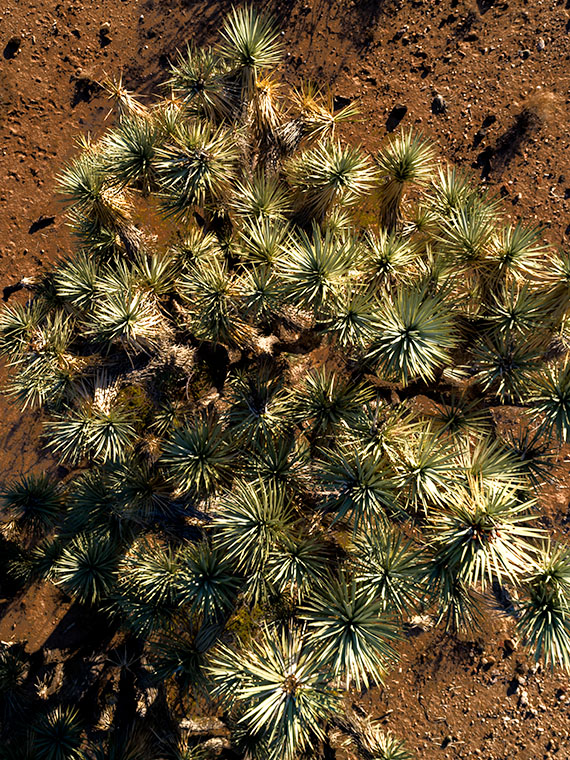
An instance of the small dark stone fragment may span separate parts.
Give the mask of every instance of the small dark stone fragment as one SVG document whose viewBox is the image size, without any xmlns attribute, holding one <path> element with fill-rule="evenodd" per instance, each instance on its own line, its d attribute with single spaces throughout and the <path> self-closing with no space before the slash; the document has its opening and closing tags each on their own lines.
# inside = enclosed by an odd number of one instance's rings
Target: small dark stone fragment
<svg viewBox="0 0 570 760">
<path fill-rule="evenodd" d="M 10 38 L 7 43 L 4 49 L 3 54 L 5 59 L 11 59 L 15 57 L 18 53 L 20 49 L 22 42 L 21 37 L 15 35 Z"/>
<path fill-rule="evenodd" d="M 444 113 L 447 109 L 447 105 L 444 99 L 440 94 L 436 94 L 432 101 L 431 108 L 433 114 L 438 115 Z"/>
<path fill-rule="evenodd" d="M 396 104 L 392 109 L 388 117 L 386 124 L 386 128 L 388 132 L 392 132 L 400 123 L 406 114 L 408 110 L 407 106 L 403 104 Z"/>
</svg>

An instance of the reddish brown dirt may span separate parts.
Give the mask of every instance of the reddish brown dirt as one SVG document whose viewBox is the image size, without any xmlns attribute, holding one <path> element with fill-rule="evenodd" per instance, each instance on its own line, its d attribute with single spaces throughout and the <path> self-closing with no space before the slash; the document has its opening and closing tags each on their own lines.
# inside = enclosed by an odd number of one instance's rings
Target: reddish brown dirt
<svg viewBox="0 0 570 760">
<path fill-rule="evenodd" d="M 304 75 L 329 84 L 342 98 L 360 98 L 362 120 L 349 131 L 353 139 L 374 150 L 401 117 L 401 125 L 420 127 L 437 143 L 441 156 L 472 170 L 503 196 L 506 210 L 512 217 L 545 224 L 546 239 L 555 244 L 568 244 L 570 196 L 569 136 L 570 36 L 570 2 L 566 0 L 278 0 L 270 5 L 281 19 L 288 56 L 283 75 L 292 82 Z M 54 177 L 74 151 L 74 137 L 103 127 L 108 104 L 92 84 L 104 74 L 122 71 L 128 87 L 147 95 L 165 78 L 167 57 L 191 38 L 210 41 L 231 2 L 192 0 L 64 0 L 6 0 L 0 14 L 0 287 L 4 288 L 35 272 L 68 249 L 69 242 L 60 205 L 54 197 Z M 424 631 L 404 644 L 401 669 L 383 692 L 366 696 L 373 716 L 385 715 L 385 725 L 408 741 L 419 758 L 570 759 L 570 704 L 564 676 L 529 672 L 526 659 L 517 651 L 507 656 L 503 643 L 511 622 L 495 609 L 488 616 L 487 628 L 472 643 L 444 639 L 441 631 Z M 65 607 L 47 587 L 5 606 L 0 638 L 29 638 L 31 648 L 40 646 L 51 632 L 63 633 Z M 32 414 L 22 415 L 5 399 L 0 409 L 0 475 L 4 478 L 46 463 L 36 445 L 41 422 Z M 566 475 L 542 495 L 546 514 L 565 533 L 568 514 L 568 465 L 560 455 Z M 442 114 L 432 114 L 432 100 L 439 93 L 447 106 Z M 98 32 L 103 21 L 110 24 L 110 41 L 106 44 Z M 527 679 L 515 692 L 514 672 Z M 528 705 L 520 704 L 523 690 L 528 691 Z"/>
</svg>

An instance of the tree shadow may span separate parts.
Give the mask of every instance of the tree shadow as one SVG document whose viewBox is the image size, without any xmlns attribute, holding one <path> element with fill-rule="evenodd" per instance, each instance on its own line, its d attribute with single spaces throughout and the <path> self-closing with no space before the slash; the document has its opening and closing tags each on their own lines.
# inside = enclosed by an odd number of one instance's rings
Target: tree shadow
<svg viewBox="0 0 570 760">
<path fill-rule="evenodd" d="M 480 13 L 483 15 L 491 9 L 495 4 L 496 0 L 477 0 L 477 5 Z"/>
<path fill-rule="evenodd" d="M 79 103 L 84 102 L 88 103 L 95 95 L 101 91 L 101 86 L 87 74 L 81 74 L 75 78 L 74 88 L 71 103 L 72 107 L 76 107 Z"/>
<path fill-rule="evenodd" d="M 515 118 L 514 122 L 509 129 L 500 136 L 493 147 L 489 146 L 479 153 L 476 160 L 476 166 L 480 168 L 482 179 L 488 179 L 491 172 L 497 177 L 501 176 L 515 156 L 520 153 L 523 144 L 530 136 L 540 128 L 543 118 L 532 108 L 524 108 Z"/>
<path fill-rule="evenodd" d="M 75 650 L 76 654 L 84 657 L 91 653 L 98 652 L 106 650 L 118 629 L 118 624 L 112 620 L 104 613 L 89 608 L 85 606 L 73 603 L 43 645 L 44 649 L 52 649 Z"/>
<path fill-rule="evenodd" d="M 394 5 L 394 0 L 356 0 L 354 11 L 359 20 L 356 24 L 351 20 L 347 13 L 347 24 L 345 24 L 346 30 L 356 48 L 361 51 L 369 48 L 373 41 L 374 37 L 374 31 L 382 14 L 387 10 L 389 6 Z"/>
<path fill-rule="evenodd" d="M 55 216 L 44 216 L 42 215 L 30 225 L 28 232 L 30 234 L 34 234 L 34 233 L 54 224 L 55 222 Z"/>
</svg>

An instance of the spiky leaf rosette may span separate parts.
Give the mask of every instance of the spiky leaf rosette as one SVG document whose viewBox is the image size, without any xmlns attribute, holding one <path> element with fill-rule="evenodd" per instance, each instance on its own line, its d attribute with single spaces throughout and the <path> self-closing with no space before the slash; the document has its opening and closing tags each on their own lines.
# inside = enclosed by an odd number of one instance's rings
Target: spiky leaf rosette
<svg viewBox="0 0 570 760">
<path fill-rule="evenodd" d="M 120 188 L 130 185 L 141 189 L 144 195 L 148 195 L 155 186 L 156 182 L 156 166 L 157 148 L 162 144 L 162 136 L 157 125 L 147 118 L 135 117 L 130 117 L 123 120 L 112 130 L 106 133 L 102 142 L 102 159 L 106 176 L 111 183 L 116 183 Z"/>
<path fill-rule="evenodd" d="M 427 192 L 427 199 L 429 207 L 436 213 L 438 217 L 447 218 L 452 217 L 454 213 L 462 208 L 466 208 L 475 203 L 481 198 L 481 191 L 473 184 L 473 179 L 468 173 L 449 166 L 442 167 L 438 166 L 436 175 L 431 181 L 431 186 Z"/>
<path fill-rule="evenodd" d="M 456 267 L 470 277 L 485 276 L 489 274 L 489 261 L 491 245 L 495 230 L 496 219 L 493 206 L 478 198 L 473 198 L 466 204 L 453 211 L 449 217 L 444 217 L 441 222 L 441 229 L 438 239 L 442 254 Z"/>
<path fill-rule="evenodd" d="M 64 496 L 62 490 L 52 478 L 44 474 L 26 476 L 5 485 L 0 493 L 0 503 L 3 511 L 10 521 L 14 521 L 18 529 L 26 533 L 40 535 L 50 531 L 57 523 L 62 511 L 64 503 Z"/>
<path fill-rule="evenodd" d="M 105 599 L 111 592 L 115 584 L 118 560 L 118 548 L 115 542 L 108 536 L 98 533 L 94 533 L 86 535 L 78 535 L 64 548 L 55 566 L 55 582 L 66 592 L 84 604 L 95 604 Z"/>
<path fill-rule="evenodd" d="M 61 262 L 54 273 L 54 280 L 57 296 L 63 299 L 79 309 L 88 309 L 92 304 L 96 294 L 100 265 L 95 257 L 84 251 L 80 251 Z"/>
<path fill-rule="evenodd" d="M 406 746 L 404 741 L 395 737 L 389 732 L 385 732 L 378 726 L 371 725 L 365 740 L 368 754 L 363 756 L 372 760 L 413 760 L 413 756 Z"/>
<path fill-rule="evenodd" d="M 363 404 L 342 432 L 349 446 L 353 445 L 365 452 L 384 452 L 390 459 L 394 456 L 403 439 L 417 431 L 417 422 L 414 418 L 414 414 L 403 404 L 393 406 L 383 403 L 378 394 L 376 398 Z"/>
<path fill-rule="evenodd" d="M 270 266 L 263 265 L 250 268 L 243 274 L 238 283 L 242 310 L 245 317 L 252 320 L 257 325 L 263 326 L 271 322 L 280 312 L 283 304 L 284 288 L 281 280 Z"/>
<path fill-rule="evenodd" d="M 251 4 L 238 8 L 232 8 L 221 29 L 222 40 L 218 48 L 219 54 L 240 84 L 242 100 L 247 100 L 251 97 L 260 77 L 265 70 L 273 68 L 280 62 L 283 48 L 278 30 L 271 16 L 258 12 Z"/>
<path fill-rule="evenodd" d="M 419 578 L 419 571 L 422 559 L 422 553 L 411 540 L 406 540 L 402 534 L 386 522 L 380 524 L 374 529 L 359 533 L 353 540 L 349 550 L 357 584 L 370 599 L 380 599 L 383 613 L 395 613 L 401 617 L 417 607 L 423 595 Z"/>
<path fill-rule="evenodd" d="M 113 229 L 117 223 L 124 224 L 130 222 L 130 205 L 125 195 L 118 189 L 110 187 L 102 162 L 95 146 L 88 146 L 84 151 L 59 177 L 59 192 L 65 196 L 72 208 L 100 226 Z"/>
<path fill-rule="evenodd" d="M 178 598 L 181 604 L 188 605 L 190 614 L 199 616 L 207 621 L 215 621 L 219 619 L 232 608 L 239 586 L 239 579 L 232 573 L 230 562 L 217 551 L 212 549 L 207 543 L 203 542 L 184 549 L 181 553 L 180 560 L 181 565 L 178 583 Z"/>
<path fill-rule="evenodd" d="M 283 489 L 274 484 L 266 484 L 262 482 L 250 483 L 239 481 L 231 492 L 223 498 L 221 506 L 214 519 L 214 545 L 232 565 L 242 572 L 251 573 L 263 570 L 270 551 L 292 530 L 293 514 L 290 499 Z"/>
<path fill-rule="evenodd" d="M 30 331 L 27 354 L 14 357 L 12 363 L 19 371 L 9 380 L 7 392 L 20 400 L 23 408 L 45 405 L 56 407 L 72 394 L 74 381 L 81 370 L 89 360 L 78 357 L 71 353 L 70 348 L 74 338 L 75 322 L 71 316 L 55 309 Z"/>
<path fill-rule="evenodd" d="M 87 331 L 97 341 L 101 341 L 109 347 L 115 345 L 129 353 L 152 352 L 156 350 L 160 343 L 169 333 L 169 325 L 159 310 L 156 301 L 146 293 L 130 289 L 122 292 L 114 291 L 101 293 L 87 322 Z"/>
<path fill-rule="evenodd" d="M 267 562 L 267 573 L 269 584 L 283 594 L 290 594 L 298 603 L 314 589 L 322 585 L 325 581 L 328 556 L 325 545 L 317 536 L 301 535 L 284 535 L 277 545 L 269 554 Z"/>
<path fill-rule="evenodd" d="M 266 363 L 256 368 L 255 373 L 238 372 L 229 382 L 228 399 L 230 405 L 226 415 L 232 437 L 248 446 L 257 447 L 265 441 L 277 438 L 289 426 L 288 419 L 290 407 L 289 394 L 285 391 L 283 380 L 274 367 Z"/>
<path fill-rule="evenodd" d="M 489 320 L 491 328 L 499 334 L 507 335 L 529 335 L 547 327 L 548 321 L 545 317 L 543 300 L 526 285 L 520 286 L 514 285 L 494 297 L 494 303 L 490 306 Z"/>
<path fill-rule="evenodd" d="M 137 637 L 145 638 L 160 629 L 170 625 L 176 611 L 180 606 L 178 597 L 181 566 L 179 552 L 162 544 L 154 538 L 143 539 L 132 546 L 122 560 L 119 567 L 117 588 L 114 598 L 114 608 L 122 617 L 125 623 Z"/>
<path fill-rule="evenodd" d="M 524 468 L 523 464 L 510 448 L 505 446 L 499 440 L 494 440 L 488 436 L 479 436 L 455 441 L 458 452 L 457 462 L 459 475 L 468 480 L 473 477 L 488 485 L 506 486 L 524 488 L 527 484 L 524 474 Z"/>
<path fill-rule="evenodd" d="M 552 470 L 554 466 L 554 457 L 548 442 L 543 435 L 540 428 L 533 430 L 521 425 L 518 429 L 505 431 L 504 437 L 504 444 L 517 460 L 521 461 L 521 470 L 528 478 L 531 484 L 536 488 L 543 483 L 552 481 Z"/>
<path fill-rule="evenodd" d="M 526 227 L 519 222 L 515 226 L 507 225 L 499 229 L 495 234 L 492 245 L 492 265 L 496 270 L 494 277 L 507 283 L 519 280 L 535 279 L 541 272 L 540 258 L 546 253 L 547 248 L 539 242 L 542 230 L 538 227 Z"/>
<path fill-rule="evenodd" d="M 0 353 L 15 361 L 23 358 L 33 347 L 33 339 L 36 332 L 46 315 L 46 305 L 38 301 L 33 301 L 26 304 L 6 305 L 0 313 Z"/>
<path fill-rule="evenodd" d="M 240 252 L 245 262 L 254 264 L 273 265 L 280 255 L 289 231 L 286 224 L 265 217 L 245 221 L 239 232 L 240 240 Z"/>
<path fill-rule="evenodd" d="M 183 492 L 205 497 L 231 481 L 235 460 L 235 453 L 231 446 L 227 435 L 220 423 L 211 416 L 203 415 L 195 418 L 193 422 L 174 430 L 170 438 L 163 445 L 162 461 L 166 467 L 176 488 Z"/>
<path fill-rule="evenodd" d="M 371 720 L 368 716 L 363 718 L 353 713 L 334 716 L 334 724 L 340 728 L 342 732 L 348 735 L 351 744 L 354 745 L 361 760 L 413 760 L 413 755 L 407 750 L 404 742 L 398 739 L 388 731 L 384 731 L 382 725 Z"/>
<path fill-rule="evenodd" d="M 165 215 L 188 221 L 196 207 L 213 211 L 217 209 L 221 201 L 229 192 L 230 184 L 236 172 L 237 155 L 234 135 L 225 127 L 214 128 L 206 122 L 196 122 L 180 126 L 173 135 L 171 141 L 157 151 L 157 175 L 162 194 L 161 207 Z"/>
<path fill-rule="evenodd" d="M 39 720 L 32 728 L 34 749 L 38 760 L 81 760 L 82 731 L 77 709 L 58 707 Z"/>
<path fill-rule="evenodd" d="M 466 487 L 456 489 L 442 510 L 429 514 L 432 546 L 435 550 L 437 559 L 469 586 L 480 584 L 483 588 L 495 578 L 500 581 L 509 580 L 516 584 L 531 561 L 532 553 L 531 541 L 540 536 L 541 530 L 527 524 L 536 518 L 533 512 L 535 500 L 522 497 L 517 489 L 507 485 L 487 485 L 480 479 L 471 478 Z"/>
<path fill-rule="evenodd" d="M 544 369 L 539 375 L 533 379 L 532 396 L 534 406 L 532 413 L 539 421 L 540 431 L 550 435 L 554 432 L 560 441 L 566 442 L 570 435 L 570 362 L 566 362 L 563 366 Z"/>
<path fill-rule="evenodd" d="M 63 172 L 58 178 L 58 190 L 65 198 L 75 224 L 89 227 L 94 234 L 102 230 L 118 235 L 127 254 L 132 256 L 141 245 L 141 232 L 132 224 L 132 202 L 126 192 L 111 183 L 105 171 L 99 147 L 86 142 L 83 151 Z"/>
<path fill-rule="evenodd" d="M 390 378 L 396 378 L 405 385 L 417 378 L 427 381 L 434 381 L 436 370 L 450 361 L 450 350 L 456 345 L 456 339 L 453 318 L 439 296 L 429 296 L 425 289 L 407 289 L 398 292 L 385 300 L 381 305 L 377 320 L 377 333 L 366 357 L 378 363 L 383 373 Z"/>
<path fill-rule="evenodd" d="M 333 522 L 346 520 L 352 525 L 355 534 L 361 527 L 370 528 L 377 525 L 387 513 L 393 510 L 396 500 L 393 477 L 393 471 L 387 459 L 378 452 L 363 452 L 350 446 L 339 451 L 324 450 L 321 455 L 319 478 L 322 490 L 322 508 L 334 514 Z"/>
<path fill-rule="evenodd" d="M 108 729 L 103 739 L 95 744 L 88 747 L 86 752 L 83 756 L 84 760 L 140 760 L 148 753 L 149 743 L 149 735 L 145 728 L 135 723 L 134 726 L 123 728 L 115 727 Z"/>
<path fill-rule="evenodd" d="M 482 386 L 484 390 L 493 392 L 502 403 L 524 403 L 531 393 L 532 381 L 534 375 L 539 366 L 539 360 L 541 353 L 535 342 L 531 340 L 517 339 L 513 336 L 499 333 L 491 336 L 487 335 L 479 339 L 472 348 L 472 353 L 474 362 L 475 378 Z"/>
<path fill-rule="evenodd" d="M 388 453 L 395 471 L 394 484 L 400 491 L 400 497 L 403 504 L 416 510 L 423 509 L 426 513 L 430 506 L 441 504 L 457 479 L 459 469 L 454 460 L 455 451 L 451 443 L 442 438 L 432 424 L 428 424 L 407 432 Z"/>
<path fill-rule="evenodd" d="M 125 119 L 132 118 L 148 118 L 149 112 L 147 108 L 138 99 L 133 93 L 126 88 L 123 82 L 123 75 L 117 75 L 105 78 L 101 84 L 107 96 L 113 103 L 113 108 L 116 110 L 119 122 Z"/>
<path fill-rule="evenodd" d="M 491 417 L 487 410 L 481 406 L 481 401 L 477 398 L 471 400 L 465 395 L 452 391 L 448 399 L 442 397 L 440 402 L 435 405 L 433 413 L 430 417 L 434 426 L 438 429 L 440 435 L 448 435 L 452 437 L 462 433 L 480 435 L 488 433 L 491 423 Z"/>
<path fill-rule="evenodd" d="M 212 257 L 207 260 L 197 262 L 179 281 L 179 289 L 188 306 L 188 322 L 190 328 L 198 340 L 225 345 L 243 345 L 251 342 L 253 331 L 240 315 L 239 308 L 240 291 L 235 276 L 229 272 L 226 264 L 216 257 Z"/>
<path fill-rule="evenodd" d="M 345 684 L 347 690 L 353 682 L 358 689 L 369 686 L 370 682 L 383 683 L 389 661 L 397 656 L 391 644 L 397 637 L 394 625 L 382 616 L 382 603 L 372 598 L 355 579 L 349 579 L 342 574 L 337 578 L 333 578 L 309 600 L 301 610 L 301 617 L 307 621 L 308 633 L 313 646 L 319 650 L 321 661 L 328 664 L 333 675 Z"/>
<path fill-rule="evenodd" d="M 183 101 L 189 113 L 194 116 L 205 117 L 214 122 L 230 117 L 236 104 L 227 79 L 227 67 L 216 52 L 209 48 L 200 48 L 190 41 L 184 52 L 178 51 L 174 63 L 170 64 L 170 78 L 166 83 Z"/>
<path fill-rule="evenodd" d="M 135 280 L 140 290 L 154 299 L 163 300 L 174 291 L 176 279 L 180 273 L 181 263 L 178 259 L 176 250 L 170 250 L 163 254 L 154 254 L 148 255 L 140 254 L 136 257 L 133 268 Z"/>
<path fill-rule="evenodd" d="M 119 514 L 124 517 L 125 521 L 142 522 L 168 514 L 172 507 L 172 495 L 160 466 L 132 456 L 122 462 L 114 463 L 106 467 L 106 472 L 108 479 L 109 489 L 117 503 Z"/>
<path fill-rule="evenodd" d="M 564 251 L 558 251 L 554 252 L 549 252 L 543 269 L 540 273 L 540 280 L 542 284 L 546 286 L 545 308 L 549 309 L 555 317 L 562 318 L 568 314 L 568 303 L 570 295 L 570 252 Z"/>
<path fill-rule="evenodd" d="M 174 678 L 181 691 L 191 692 L 194 696 L 205 696 L 207 692 L 207 679 L 206 672 L 208 651 L 213 647 L 220 632 L 220 625 L 206 623 L 197 628 L 186 620 L 182 621 L 175 619 L 172 625 L 167 628 L 166 632 L 150 641 L 149 646 L 149 654 L 154 677 L 158 683 L 170 678 Z"/>
<path fill-rule="evenodd" d="M 522 614 L 516 625 L 535 652 L 536 659 L 542 658 L 553 667 L 557 665 L 570 670 L 570 548 L 566 545 L 548 541 L 543 543 L 533 564 L 531 573 L 525 577 L 523 581 L 529 595 L 528 599 L 522 602 Z"/>
<path fill-rule="evenodd" d="M 336 298 L 323 315 L 323 323 L 321 328 L 324 332 L 335 336 L 342 348 L 363 348 L 371 343 L 376 331 L 376 318 L 378 303 L 375 295 L 370 288 L 351 281 L 347 279 L 346 285 L 341 289 Z"/>
<path fill-rule="evenodd" d="M 306 150 L 288 161 L 286 170 L 288 179 L 293 191 L 296 213 L 305 221 L 315 218 L 320 223 L 336 204 L 344 207 L 353 205 L 372 189 L 376 176 L 375 172 L 367 156 L 358 148 L 351 146 L 343 146 L 340 142 L 320 144 L 313 148 Z"/>
<path fill-rule="evenodd" d="M 107 533 L 119 544 L 131 540 L 143 521 L 144 512 L 140 514 L 138 510 L 137 495 L 133 493 L 126 477 L 124 484 L 121 476 L 121 465 L 93 467 L 75 477 L 68 493 L 68 510 L 61 529 L 63 535 Z M 125 502 L 124 497 L 133 494 L 133 501 Z"/>
<path fill-rule="evenodd" d="M 363 250 L 363 266 L 366 273 L 373 281 L 373 285 L 389 285 L 400 282 L 410 274 L 411 266 L 415 257 L 413 246 L 410 240 L 395 233 L 381 228 L 377 234 L 371 231 L 367 233 Z"/>
<path fill-rule="evenodd" d="M 311 487 L 309 472 L 309 454 L 307 442 L 302 438 L 296 439 L 292 437 L 283 437 L 276 440 L 271 439 L 264 442 L 253 451 L 248 451 L 244 463 L 244 468 L 248 477 L 284 488 L 290 493 L 299 492 Z"/>
<path fill-rule="evenodd" d="M 74 357 L 69 357 L 69 362 L 65 359 L 60 364 L 55 360 L 41 355 L 27 362 L 23 361 L 18 365 L 19 369 L 18 373 L 12 376 L 6 386 L 6 394 L 16 398 L 21 405 L 22 410 L 29 408 L 37 408 L 42 406 L 53 409 L 59 408 L 73 396 L 78 375 L 81 360 Z"/>
<path fill-rule="evenodd" d="M 406 190 L 415 185 L 420 186 L 425 185 L 430 180 L 434 165 L 435 152 L 431 144 L 420 135 L 415 133 L 410 129 L 407 133 L 402 132 L 398 137 L 391 139 L 389 143 L 378 155 L 376 159 L 380 177 L 379 183 L 380 217 L 380 226 L 390 231 L 394 228 L 400 219 L 402 199 Z"/>
<path fill-rule="evenodd" d="M 309 638 L 298 631 L 263 627 L 258 640 L 253 640 L 246 649 L 235 651 L 222 644 L 212 659 L 210 675 L 216 685 L 213 692 L 240 711 L 239 723 L 253 734 L 262 733 L 269 746 L 268 760 L 293 760 L 299 753 L 313 747 L 315 742 L 324 738 L 323 724 L 339 706 L 339 696 L 329 685 L 330 675 L 323 669 Z"/>
<path fill-rule="evenodd" d="M 265 172 L 258 171 L 250 178 L 246 178 L 237 183 L 231 201 L 231 206 L 237 215 L 246 219 L 269 219 L 274 221 L 287 219 L 292 209 L 288 189 L 277 177 L 269 176 Z"/>
<path fill-rule="evenodd" d="M 39 543 L 30 550 L 22 553 L 16 558 L 7 563 L 8 574 L 15 579 L 31 584 L 37 580 L 53 580 L 54 566 L 63 549 L 63 543 L 59 536 L 40 539 Z"/>
<path fill-rule="evenodd" d="M 76 463 L 85 457 L 101 462 L 120 461 L 130 452 L 136 438 L 134 411 L 124 402 L 117 398 L 117 387 L 103 376 L 98 376 L 93 390 L 84 386 L 79 389 L 80 393 L 73 406 L 69 406 L 45 423 L 45 433 L 50 447 L 58 453 L 62 460 Z"/>
<path fill-rule="evenodd" d="M 240 715 L 237 711 L 233 717 L 230 725 L 231 735 L 231 744 L 233 749 L 245 760 L 266 760 L 270 755 L 270 746 L 263 731 L 253 731 L 246 725 L 239 722 Z"/>
<path fill-rule="evenodd" d="M 356 101 L 339 108 L 335 108 L 334 95 L 331 90 L 322 90 L 314 81 L 303 81 L 299 87 L 293 88 L 291 95 L 292 102 L 299 113 L 299 117 L 285 123 L 280 135 L 284 152 L 289 155 L 296 149 L 302 139 L 313 142 L 331 140 L 335 137 L 337 126 L 343 122 L 350 121 L 358 114 L 358 105 Z"/>
<path fill-rule="evenodd" d="M 333 304 L 340 293 L 344 282 L 355 261 L 357 250 L 356 241 L 349 236 L 333 234 L 329 229 L 323 234 L 314 224 L 310 235 L 303 231 L 291 238 L 278 263 L 278 270 L 284 281 L 287 295 L 293 304 L 302 309 L 311 309 L 317 317 L 322 309 Z"/>
<path fill-rule="evenodd" d="M 306 376 L 303 386 L 296 391 L 293 401 L 295 419 L 300 423 L 305 423 L 312 434 L 317 437 L 329 435 L 334 432 L 350 428 L 358 415 L 362 405 L 374 399 L 374 389 L 366 384 L 356 384 L 341 379 L 338 374 L 323 369 L 312 372 Z"/>
</svg>

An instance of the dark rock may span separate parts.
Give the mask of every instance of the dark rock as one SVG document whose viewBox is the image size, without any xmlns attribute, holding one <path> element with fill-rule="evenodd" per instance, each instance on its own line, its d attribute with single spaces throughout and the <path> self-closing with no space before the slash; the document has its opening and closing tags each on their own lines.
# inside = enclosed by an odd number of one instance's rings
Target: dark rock
<svg viewBox="0 0 570 760">
<path fill-rule="evenodd" d="M 100 44 L 103 47 L 107 46 L 111 41 L 110 32 L 111 34 L 111 27 L 109 22 L 104 22 L 106 23 L 101 24 L 99 31 Z"/>
<path fill-rule="evenodd" d="M 517 643 L 514 639 L 508 638 L 504 640 L 504 648 L 507 653 L 511 653 L 515 651 L 517 648 Z"/>
<path fill-rule="evenodd" d="M 438 115 L 444 113 L 447 109 L 447 105 L 443 97 L 438 93 L 433 99 L 431 105 L 431 109 L 433 114 Z"/>
<path fill-rule="evenodd" d="M 393 132 L 400 123 L 406 114 L 408 110 L 407 106 L 403 104 L 396 104 L 393 108 L 388 117 L 386 124 L 386 128 L 388 132 Z"/>
<path fill-rule="evenodd" d="M 21 47 L 22 41 L 21 37 L 15 35 L 10 38 L 7 43 L 4 49 L 3 54 L 5 59 L 11 59 L 15 57 L 18 53 Z"/>
</svg>

